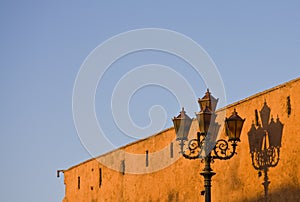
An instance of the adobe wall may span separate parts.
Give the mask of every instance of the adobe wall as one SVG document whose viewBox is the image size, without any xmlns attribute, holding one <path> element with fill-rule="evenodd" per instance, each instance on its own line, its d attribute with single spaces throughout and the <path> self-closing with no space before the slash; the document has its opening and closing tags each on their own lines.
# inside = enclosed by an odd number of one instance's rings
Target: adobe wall
<svg viewBox="0 0 300 202">
<path fill-rule="evenodd" d="M 187 160 L 180 156 L 178 144 L 175 140 L 175 130 L 171 128 L 146 139 L 131 144 L 109 153 L 82 163 L 64 171 L 64 177 L 66 188 L 64 202 L 72 202 L 85 201 L 89 202 L 114 201 L 204 201 L 204 196 L 199 195 L 203 188 L 203 177 L 199 175 L 204 165 L 199 160 Z M 212 165 L 213 170 L 217 173 L 212 179 L 212 201 L 232 202 L 237 201 L 264 201 L 264 188 L 262 184 L 264 180 L 264 173 L 259 177 L 258 172 L 252 165 L 248 139 L 248 135 L 253 123 L 257 128 L 262 125 L 262 119 L 259 115 L 265 102 L 270 109 L 270 122 L 272 116 L 274 121 L 278 120 L 283 123 L 282 140 L 280 150 L 280 159 L 277 166 L 268 170 L 268 174 L 270 183 L 268 197 L 270 201 L 300 201 L 300 171 L 299 140 L 298 136 L 300 115 L 300 78 L 258 94 L 219 110 L 218 114 L 225 112 L 229 117 L 235 107 L 240 116 L 246 119 L 242 132 L 241 141 L 238 145 L 237 154 L 232 159 L 224 161 L 216 160 Z M 198 126 L 194 120 L 189 136 L 193 136 L 196 132 Z M 224 130 L 220 130 L 220 137 L 224 138 Z M 258 112 L 256 116 L 255 109 Z"/>
</svg>

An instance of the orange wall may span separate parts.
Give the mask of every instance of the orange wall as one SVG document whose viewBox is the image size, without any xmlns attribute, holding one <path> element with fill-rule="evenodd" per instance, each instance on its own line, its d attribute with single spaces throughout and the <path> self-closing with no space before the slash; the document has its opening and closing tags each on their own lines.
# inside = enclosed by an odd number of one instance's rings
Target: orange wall
<svg viewBox="0 0 300 202">
<path fill-rule="evenodd" d="M 89 202 L 104 201 L 203 201 L 205 197 L 200 195 L 200 191 L 204 190 L 203 185 L 203 177 L 199 175 L 204 166 L 199 160 L 187 160 L 179 155 L 178 143 L 174 140 L 175 134 L 173 127 L 146 139 L 131 144 L 109 153 L 82 163 L 64 171 L 64 177 L 66 188 L 64 202 L 72 202 L 85 201 Z M 232 159 L 224 161 L 216 160 L 212 165 L 213 170 L 217 173 L 212 179 L 212 201 L 262 201 L 264 196 L 263 175 L 258 178 L 258 171 L 253 168 L 249 149 L 248 136 L 252 123 L 255 123 L 255 110 L 260 111 L 265 101 L 271 110 L 270 114 L 274 119 L 278 118 L 284 124 L 282 136 L 282 146 L 280 150 L 280 160 L 277 166 L 269 169 L 268 174 L 270 183 L 268 196 L 270 201 L 300 201 L 300 174 L 299 137 L 298 132 L 300 128 L 299 124 L 300 116 L 300 78 L 258 94 L 219 110 L 218 114 L 225 112 L 229 117 L 235 107 L 240 116 L 246 119 L 242 132 L 241 141 L 238 145 L 237 154 Z M 191 126 L 190 137 L 196 133 L 197 124 L 195 120 Z M 290 96 L 290 115 L 288 112 L 287 96 Z M 170 156 L 170 145 L 173 141 L 173 157 Z M 146 166 L 146 150 L 148 150 L 148 166 Z M 102 173 L 102 180 L 100 184 L 99 168 Z M 220 134 L 224 139 L 224 130 L 220 130 Z M 78 189 L 78 177 L 80 177 L 80 189 Z M 123 159 L 125 163 L 125 174 L 122 164 Z M 258 122 L 262 122 L 260 116 Z M 223 121 L 220 117 L 217 121 Z"/>
</svg>

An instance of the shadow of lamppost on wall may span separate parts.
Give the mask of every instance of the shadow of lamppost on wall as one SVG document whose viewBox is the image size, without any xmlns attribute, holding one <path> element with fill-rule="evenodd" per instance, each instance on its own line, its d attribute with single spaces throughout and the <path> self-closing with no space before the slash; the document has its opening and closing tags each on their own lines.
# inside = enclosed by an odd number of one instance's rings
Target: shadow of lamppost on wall
<svg viewBox="0 0 300 202">
<path fill-rule="evenodd" d="M 268 187 L 270 183 L 268 175 L 268 171 L 270 167 L 274 167 L 278 165 L 279 161 L 283 126 L 278 117 L 275 122 L 272 116 L 270 120 L 270 114 L 271 110 L 268 106 L 266 101 L 260 112 L 261 124 L 259 123 L 257 110 L 255 110 L 255 117 L 256 119 L 255 124 L 253 123 L 249 132 L 248 133 L 248 137 L 251 156 L 252 164 L 255 169 L 259 171 L 258 173 L 259 177 L 262 176 L 262 171 L 264 175 L 264 181 L 262 184 L 264 187 L 264 194 L 265 201 L 268 201 Z"/>
</svg>

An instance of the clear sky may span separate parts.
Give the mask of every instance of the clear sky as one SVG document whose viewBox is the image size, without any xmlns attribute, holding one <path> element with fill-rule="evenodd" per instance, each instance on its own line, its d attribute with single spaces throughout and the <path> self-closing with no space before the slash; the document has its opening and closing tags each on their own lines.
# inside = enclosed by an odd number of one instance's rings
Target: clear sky
<svg viewBox="0 0 300 202">
<path fill-rule="evenodd" d="M 90 52 L 101 43 L 117 34 L 134 29 L 147 28 L 160 28 L 169 29 L 186 35 L 202 46 L 215 62 L 224 83 L 228 103 L 234 102 L 300 76 L 300 3 L 296 1 L 228 1 L 224 2 L 190 1 L 186 2 L 180 1 L 111 1 L 107 3 L 99 1 L 0 1 L 0 90 L 1 94 L 0 121 L 0 130 L 1 140 L 0 147 L 1 163 L 0 170 L 1 182 L 0 201 L 20 202 L 61 201 L 64 195 L 63 177 L 56 179 L 56 170 L 68 168 L 92 157 L 79 139 L 74 125 L 72 111 L 72 96 L 75 79 L 81 65 Z M 114 85 L 123 74 L 130 70 L 129 66 L 157 63 L 167 64 L 177 70 L 190 81 L 198 97 L 202 96 L 207 89 L 200 80 L 198 89 L 197 80 L 189 70 L 184 71 L 179 67 L 182 61 L 163 53 L 145 51 L 116 62 L 103 80 L 107 88 L 96 89 L 96 110 L 99 121 L 104 120 L 106 133 L 112 133 L 114 144 L 119 147 L 135 139 L 119 137 L 121 131 L 113 127 L 109 96 Z M 163 105 L 167 114 L 164 129 L 171 126 L 170 118 L 179 112 L 180 107 L 170 92 L 158 86 L 150 86 L 140 90 L 131 98 L 129 111 L 133 120 L 139 125 L 144 126 L 149 123 L 148 110 L 154 105 Z M 125 70 L 120 71 L 120 66 L 124 66 Z M 190 116 L 194 112 L 189 111 Z"/>
</svg>

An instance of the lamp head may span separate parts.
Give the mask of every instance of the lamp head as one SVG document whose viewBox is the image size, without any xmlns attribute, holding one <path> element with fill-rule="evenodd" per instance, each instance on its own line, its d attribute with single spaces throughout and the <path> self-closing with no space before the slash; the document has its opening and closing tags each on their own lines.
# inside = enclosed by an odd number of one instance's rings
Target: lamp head
<svg viewBox="0 0 300 202">
<path fill-rule="evenodd" d="M 245 119 L 242 119 L 238 114 L 234 108 L 234 111 L 230 117 L 225 119 L 226 133 L 229 139 L 229 141 L 235 141 L 233 142 L 240 141 L 240 138 L 241 132 Z"/>
<path fill-rule="evenodd" d="M 182 110 L 178 116 L 173 118 L 172 120 L 173 122 L 176 134 L 176 140 L 187 140 L 188 135 L 189 131 L 192 121 L 192 120 L 185 112 L 183 107 Z"/>
</svg>

